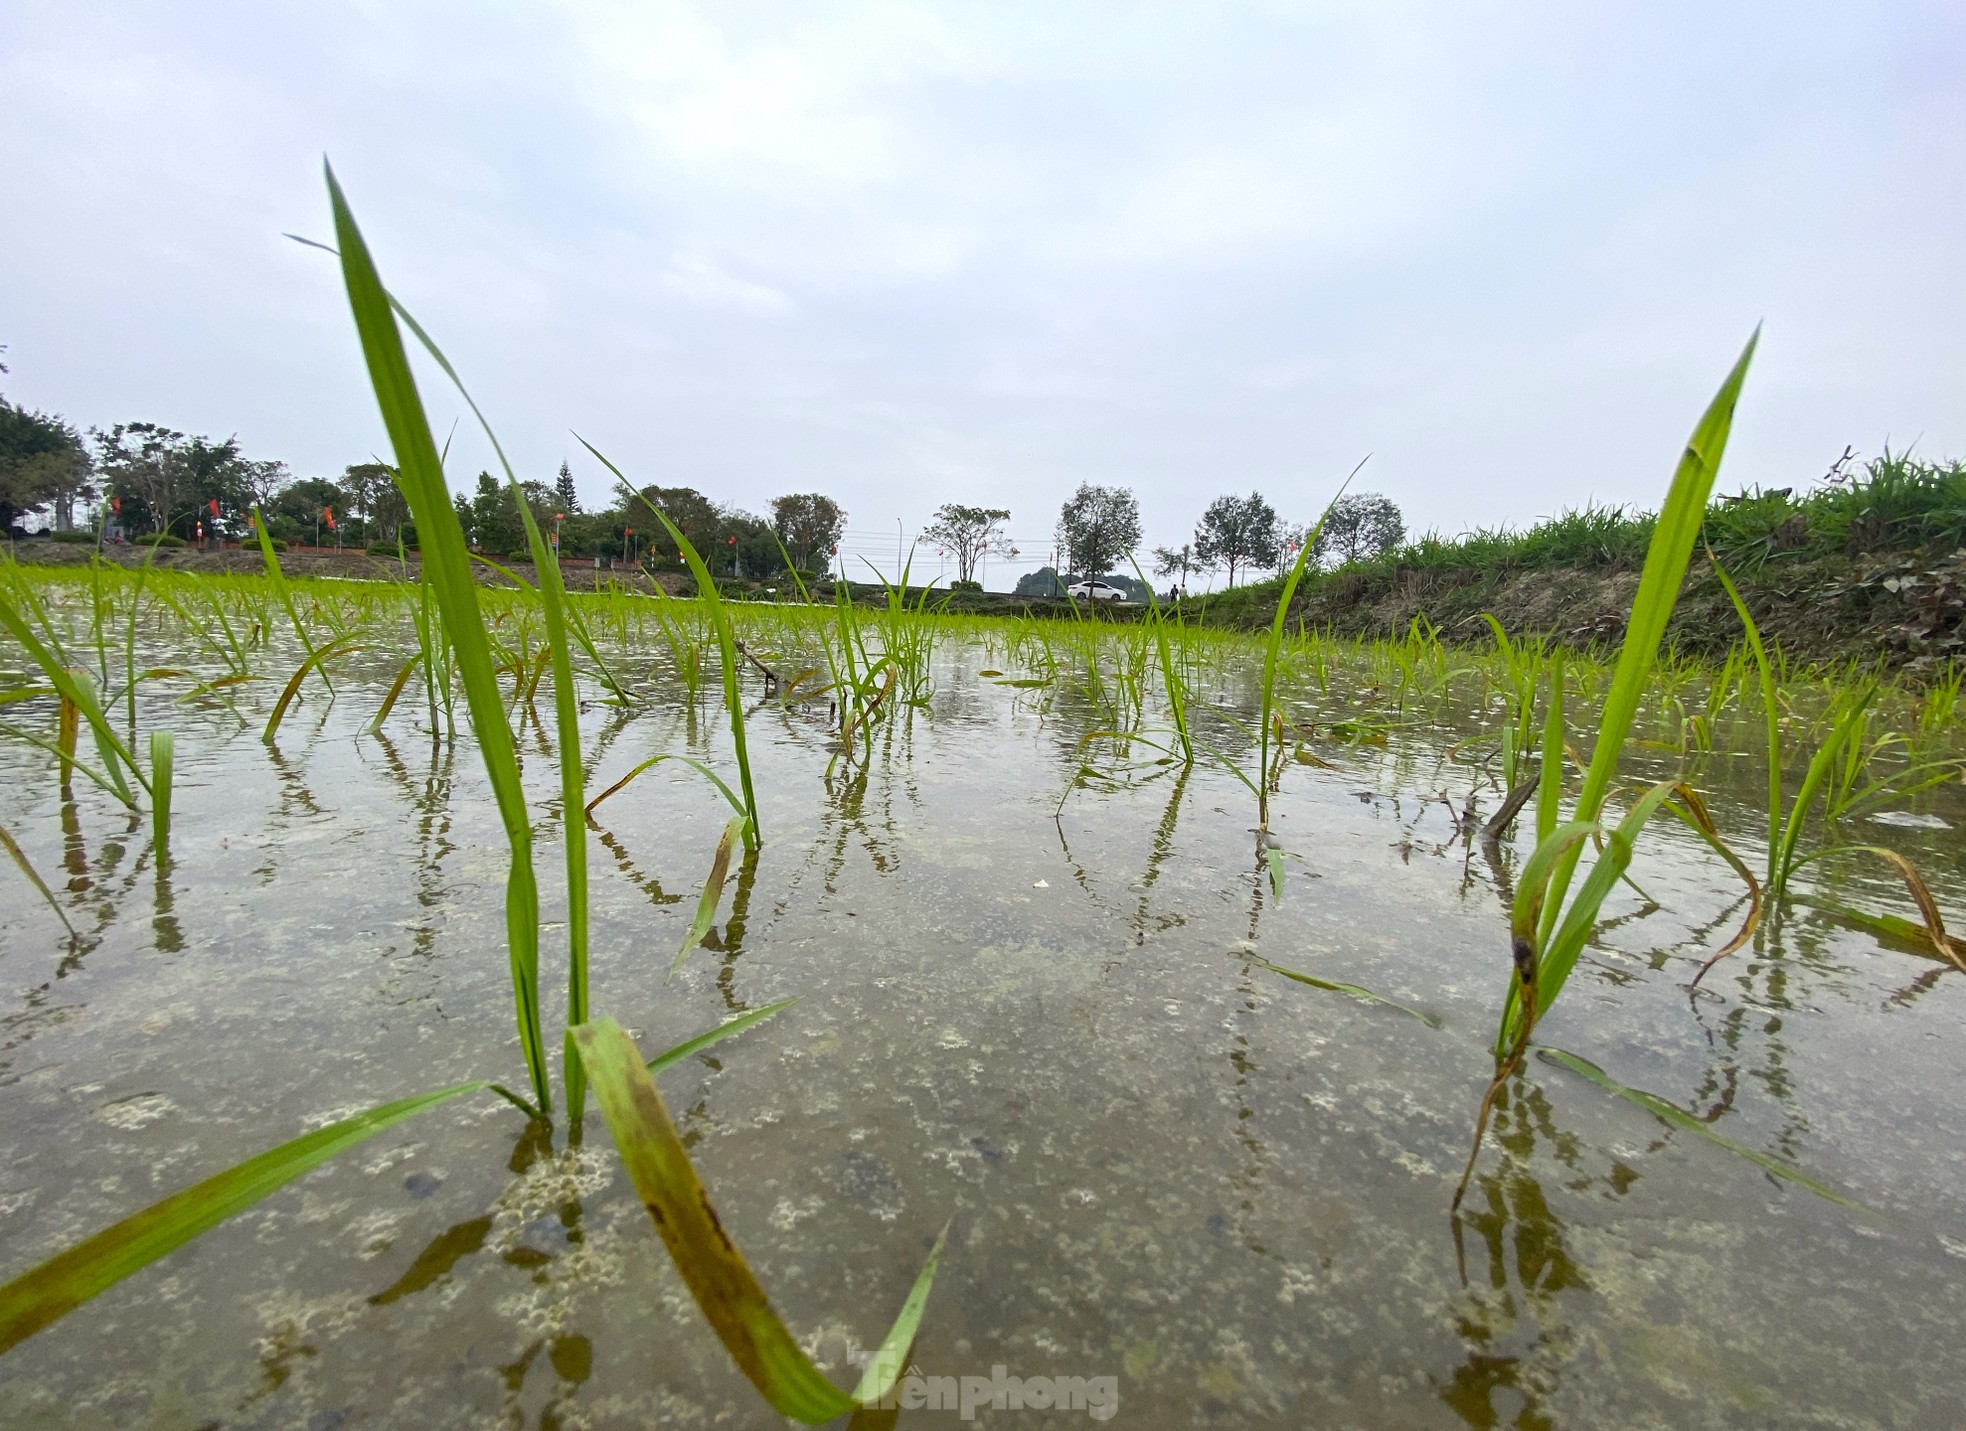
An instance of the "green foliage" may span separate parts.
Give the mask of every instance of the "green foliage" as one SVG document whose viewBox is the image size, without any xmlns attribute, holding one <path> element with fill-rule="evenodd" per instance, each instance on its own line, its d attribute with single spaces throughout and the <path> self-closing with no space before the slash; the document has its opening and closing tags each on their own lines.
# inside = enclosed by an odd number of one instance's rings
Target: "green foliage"
<svg viewBox="0 0 1966 1431">
<path fill-rule="evenodd" d="M 1062 597 L 1067 583 L 1062 575 L 1053 566 L 1047 565 L 1035 571 L 1023 574 L 1015 584 L 1013 595 L 1020 597 Z"/>
<path fill-rule="evenodd" d="M 1246 498 L 1227 494 L 1211 502 L 1194 532 L 1193 562 L 1201 568 L 1226 568 L 1228 584 L 1233 588 L 1238 569 L 1270 567 L 1276 563 L 1281 546 L 1276 512 L 1259 493 L 1252 491 Z M 1173 554 L 1162 551 L 1159 562 L 1171 566 L 1180 564 Z"/>
<path fill-rule="evenodd" d="M 149 534 L 140 534 L 132 538 L 133 544 L 162 548 L 183 548 L 187 546 L 185 539 L 169 533 L 151 533 Z"/>
<path fill-rule="evenodd" d="M 938 508 L 933 519 L 921 532 L 921 540 L 945 549 L 956 558 L 959 583 L 970 586 L 979 560 L 988 553 L 1008 554 L 1011 549 L 1002 529 L 1011 515 L 1009 510 L 949 503 Z"/>
<path fill-rule="evenodd" d="M 772 529 L 798 571 L 824 570 L 828 565 L 833 551 L 843 535 L 847 513 L 832 498 L 816 493 L 779 496 L 771 501 Z"/>
<path fill-rule="evenodd" d="M 884 1397 L 902 1372 L 936 1274 L 947 1230 L 938 1238 L 901 1309 L 853 1394 L 841 1391 L 820 1372 L 779 1317 L 735 1243 L 721 1223 L 648 1069 L 628 1035 L 612 1020 L 598 1020 L 573 1030 L 580 1056 L 623 1163 L 675 1265 L 699 1307 L 737 1365 L 777 1413 L 811 1425 L 846 1416 Z"/>
<path fill-rule="evenodd" d="M 1137 500 L 1129 489 L 1082 483 L 1072 497 L 1062 505 L 1057 531 L 1058 543 L 1065 553 L 1067 569 L 1083 576 L 1104 572 L 1118 564 L 1140 542 L 1141 530 Z"/>
<path fill-rule="evenodd" d="M 56 527 L 66 527 L 72 520 L 74 503 L 94 494 L 89 479 L 92 464 L 78 432 L 60 416 L 18 407 L 0 396 L 0 534 L 11 530 L 19 516 L 55 506 Z"/>
<path fill-rule="evenodd" d="M 1332 553 L 1340 564 L 1349 564 L 1379 556 L 1397 549 L 1405 537 L 1404 519 L 1398 506 L 1381 493 L 1361 492 L 1343 496 L 1323 517 L 1311 543 L 1317 555 Z"/>
</svg>

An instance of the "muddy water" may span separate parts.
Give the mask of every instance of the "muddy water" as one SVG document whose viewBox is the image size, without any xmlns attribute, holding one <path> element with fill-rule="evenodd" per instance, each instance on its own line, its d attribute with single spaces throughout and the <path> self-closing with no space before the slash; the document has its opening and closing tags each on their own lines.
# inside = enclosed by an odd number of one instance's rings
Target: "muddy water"
<svg viewBox="0 0 1966 1431">
<path fill-rule="evenodd" d="M 1455 836 L 1473 715 L 1410 712 L 1385 747 L 1328 746 L 1329 770 L 1292 764 L 1277 809 L 1287 878 L 1279 904 L 1255 861 L 1249 791 L 1210 767 L 1077 792 L 1053 818 L 1090 716 L 1061 693 L 1002 687 L 977 674 L 1006 654 L 953 644 L 939 656 L 937 696 L 878 730 L 867 768 L 839 766 L 818 710 L 759 706 L 749 721 L 767 846 L 741 869 L 709 944 L 664 982 L 727 811 L 705 783 L 656 771 L 600 808 L 594 842 L 594 1001 L 653 1053 L 738 1012 L 797 994 L 795 1007 L 662 1079 L 720 1209 L 789 1322 L 842 1384 L 882 1333 L 943 1221 L 954 1228 L 914 1360 L 925 1376 L 1115 1377 L 1120 1426 L 1955 1427 L 1966 1414 L 1956 1335 L 1966 1315 L 1965 979 L 1803 911 L 1688 994 L 1684 984 L 1740 911 L 1730 875 L 1679 829 L 1656 826 L 1543 1037 L 1701 1116 L 1731 1139 L 1796 1162 L 1870 1211 L 1820 1199 L 1553 1066 L 1535 1063 L 1504 1105 L 1460 1219 L 1449 1219 L 1508 961 L 1499 872 Z M 38 752 L 0 743 L 0 816 L 59 890 L 82 937 L 73 944 L 16 882 L 0 905 L 0 1273 L 13 1271 L 184 1184 L 341 1112 L 470 1077 L 521 1078 L 502 943 L 503 841 L 473 748 L 434 745 L 405 705 L 385 740 L 364 733 L 391 670 L 381 658 L 298 707 L 272 750 L 225 712 L 154 706 L 178 732 L 177 843 L 161 874 L 139 829 L 90 790 L 65 809 Z M 0 1358 L 0 1421 L 15 1428 L 776 1425 L 694 1311 L 594 1120 L 584 1145 L 529 1139 L 518 1113 L 491 1097 L 428 1114 L 307 1177 Z M 726 761 L 720 715 L 664 701 L 631 718 L 588 712 L 595 789 L 665 748 Z M 546 985 L 560 980 L 556 785 L 543 735 L 526 731 L 547 888 Z M 1753 761 L 1714 756 L 1697 771 L 1731 837 L 1756 860 Z M 1949 909 L 1966 907 L 1955 833 L 1869 827 L 1925 864 Z M 1250 956 L 1370 988 L 1432 1016 L 1440 1026 L 1278 978 Z M 1869 907 L 1902 910 L 1903 898 L 1857 865 L 1823 875 Z M 983 1408 L 983 1424 L 1079 1423 L 1090 1413 Z M 1957 826 L 1966 814 L 1951 797 L 1915 807 Z M 903 1425 L 957 1424 L 960 1412 L 918 1410 Z"/>
</svg>

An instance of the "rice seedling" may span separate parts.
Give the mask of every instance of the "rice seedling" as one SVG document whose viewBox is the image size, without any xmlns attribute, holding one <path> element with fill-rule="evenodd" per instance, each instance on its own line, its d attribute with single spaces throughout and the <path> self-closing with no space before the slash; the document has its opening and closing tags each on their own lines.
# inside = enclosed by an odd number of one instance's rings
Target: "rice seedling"
<svg viewBox="0 0 1966 1431">
<path fill-rule="evenodd" d="M 174 736 L 169 731 L 152 731 L 150 738 L 153 842 L 156 865 L 161 873 L 168 861 L 175 760 Z"/>
<path fill-rule="evenodd" d="M 1587 833 L 1606 834 L 1600 820 L 1622 753 L 1688 565 L 1730 432 L 1734 408 L 1758 339 L 1758 333 L 1749 342 L 1689 439 L 1653 532 L 1610 690 L 1599 714 L 1596 743 L 1569 823 L 1546 835 L 1538 851 L 1560 840 L 1547 862 L 1547 888 L 1536 892 L 1539 916 L 1526 954 L 1521 943 L 1528 930 L 1517 930 L 1517 969 L 1533 968 L 1534 1010 L 1524 1005 L 1525 978 L 1512 985 L 1495 1044 L 1499 1058 L 1524 1039 L 1538 1014 L 1547 1012 L 1559 994 L 1602 901 L 1630 859 L 1629 839 L 1637 832 L 1628 814 L 1586 884 L 1596 899 L 1565 900 Z M 1633 808 L 1648 817 L 1673 790 L 1669 789 L 1648 807 L 1644 799 Z M 1682 800 L 1673 805 L 1700 829 L 1700 817 Z M 1566 948 L 1555 947 L 1559 917 L 1563 920 Z"/>
<path fill-rule="evenodd" d="M 343 274 L 371 378 L 396 457 L 397 478 L 419 533 L 423 567 L 455 655 L 468 709 L 511 852 L 506 891 L 507 945 L 518 1029 L 536 1114 L 550 1117 L 552 1099 L 540 1020 L 538 989 L 538 891 L 532 863 L 532 834 L 511 731 L 507 721 L 462 533 L 387 297 L 331 172 L 328 179 Z"/>
<path fill-rule="evenodd" d="M 1931 941 L 1941 956 L 1959 962 L 1945 934 L 1937 906 L 1914 866 L 1895 851 L 1869 844 L 1836 845 L 1805 856 L 1800 848 L 1804 827 L 1820 794 L 1833 818 L 1890 795 L 1911 793 L 1951 777 L 1959 767 L 1957 762 L 1920 762 L 1862 788 L 1853 788 L 1866 760 L 1862 739 L 1878 686 L 1871 679 L 1837 689 L 1826 716 L 1828 733 L 1811 756 L 1793 800 L 1784 809 L 1785 789 L 1777 675 L 1755 622 L 1730 577 L 1716 559 L 1714 567 L 1739 616 L 1759 680 L 1764 719 L 1768 770 L 1767 805 L 1768 830 L 1767 879 L 1769 893 L 1779 909 L 1800 866 L 1844 850 L 1881 857 L 1897 871 L 1924 917 Z M 1841 770 L 1841 798 L 1834 793 Z"/>
<path fill-rule="evenodd" d="M 570 1098 L 577 1114 L 581 1085 L 591 1083 L 622 1157 L 679 1270 L 733 1357 L 775 1408 L 812 1421 L 829 1419 L 883 1394 L 901 1368 L 939 1259 L 933 1252 L 876 1366 L 857 1400 L 846 1398 L 820 1376 L 779 1321 L 717 1219 L 641 1057 L 616 1024 L 583 1019 L 567 1031 L 581 1081 L 569 1070 Z M 439 594 L 461 661 L 474 726 L 502 807 L 509 802 L 523 815 L 523 795 L 474 595 L 456 577 L 464 574 L 462 538 L 447 499 L 429 430 L 395 323 L 396 314 L 331 170 L 328 175 L 341 266 L 371 375 L 429 563 L 437 557 Z M 530 827 L 508 818 L 514 885 L 524 878 L 523 920 L 508 919 L 522 1036 L 534 1082 L 531 1110 L 544 1117 L 552 1107 L 539 1045 L 536 975 L 537 903 L 530 867 Z M 663 520 L 695 574 L 717 630 L 746 810 L 742 820 L 730 822 L 697 915 L 713 914 L 733 841 L 742 830 L 756 841 L 756 809 L 743 742 L 743 713 L 737 699 L 734 639 L 706 568 L 680 531 Z M 543 588 L 560 695 L 565 828 L 577 825 L 579 760 L 566 632 L 552 622 L 558 575 L 548 558 Z M 569 841 L 569 899 L 585 906 L 584 868 L 576 884 Z M 575 977 L 584 981 L 584 948 L 575 945 Z M 405 313 L 404 318 L 441 363 L 441 355 Z M 451 519 L 424 523 L 425 509 Z"/>
<path fill-rule="evenodd" d="M 1258 831 L 1268 831 L 1270 817 L 1270 783 L 1267 774 L 1271 767 L 1272 717 L 1276 709 L 1276 690 L 1278 663 L 1291 604 L 1322 531 L 1330 507 L 1329 503 L 1302 542 L 1296 559 L 1281 589 L 1264 652 L 1261 680 L 1259 717 L 1257 723 L 1259 748 L 1258 769 L 1265 777 L 1257 783 Z M 1331 499 L 1334 503 L 1369 460 L 1369 453 L 1350 473 Z"/>
<path fill-rule="evenodd" d="M 297 638 L 310 660 L 316 658 L 316 649 L 311 635 L 296 606 L 270 537 L 267 524 L 255 505 L 250 509 L 251 525 L 256 535 L 268 582 L 287 615 Z M 320 676 L 329 693 L 333 694 L 333 685 L 323 669 Z M 314 668 L 320 669 L 317 660 Z"/>
<path fill-rule="evenodd" d="M 1495 1042 L 1496 1070 L 1480 1104 L 1471 1151 L 1451 1206 L 1457 1211 L 1472 1175 L 1496 1096 L 1522 1063 L 1538 1021 L 1555 1004 L 1595 926 L 1601 906 L 1630 865 L 1636 835 L 1660 808 L 1670 809 L 1733 867 L 1749 890 L 1750 910 L 1739 932 L 1708 962 L 1708 966 L 1748 941 L 1760 918 L 1761 896 L 1753 876 L 1721 840 L 1697 793 L 1679 779 L 1656 782 L 1614 826 L 1603 815 L 1626 740 L 1690 559 L 1704 509 L 1724 452 L 1736 402 L 1759 334 L 1749 342 L 1693 433 L 1679 464 L 1651 540 L 1610 692 L 1600 713 L 1596 744 L 1571 819 L 1544 833 L 1540 827 L 1556 815 L 1555 803 L 1539 809 L 1539 841 L 1520 874 L 1511 912 L 1511 949 L 1514 968 Z M 1587 842 L 1598 841 L 1602 851 L 1574 897 L 1566 898 L 1570 876 Z M 1545 740 L 1543 775 L 1555 787 L 1556 742 Z"/>
</svg>

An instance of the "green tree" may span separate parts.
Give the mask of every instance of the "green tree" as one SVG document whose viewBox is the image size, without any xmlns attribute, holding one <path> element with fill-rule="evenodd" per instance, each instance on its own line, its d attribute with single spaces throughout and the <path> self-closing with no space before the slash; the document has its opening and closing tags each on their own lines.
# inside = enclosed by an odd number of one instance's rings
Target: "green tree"
<svg viewBox="0 0 1966 1431">
<path fill-rule="evenodd" d="M 575 487 L 569 464 L 563 460 L 556 476 L 554 486 L 559 512 L 570 518 L 583 513 Z"/>
<path fill-rule="evenodd" d="M 1010 555 L 1014 553 L 1002 528 L 1011 514 L 1008 510 L 945 503 L 939 508 L 930 524 L 923 529 L 922 536 L 950 550 L 957 559 L 959 581 L 971 582 L 979 559 L 989 553 Z"/>
<path fill-rule="evenodd" d="M 1195 531 L 1194 552 L 1204 563 L 1226 567 L 1229 587 L 1234 586 L 1238 569 L 1245 566 L 1266 566 L 1275 563 L 1278 544 L 1276 511 L 1259 494 L 1253 491 L 1246 497 L 1223 495 L 1209 505 Z"/>
<path fill-rule="evenodd" d="M 528 548 L 523 523 L 508 484 L 492 477 L 488 472 L 480 472 L 469 506 L 469 520 L 465 525 L 470 544 L 481 551 L 497 554 L 527 554 Z M 535 480 L 520 483 L 520 489 L 536 522 L 546 529 L 556 508 L 556 494 L 545 484 Z M 460 498 L 461 519 L 465 509 Z"/>
<path fill-rule="evenodd" d="M 1346 494 L 1334 502 L 1326 515 L 1316 551 L 1320 557 L 1329 552 L 1343 565 L 1382 555 L 1397 546 L 1405 537 L 1403 517 L 1399 507 L 1382 494 L 1370 492 Z"/>
<path fill-rule="evenodd" d="M 1122 557 L 1140 542 L 1141 532 L 1137 500 L 1129 489 L 1082 483 L 1072 497 L 1062 505 L 1056 537 L 1066 556 L 1066 568 L 1081 576 L 1100 576 L 1119 563 Z"/>
<path fill-rule="evenodd" d="M 817 493 L 781 495 L 771 501 L 772 525 L 799 570 L 813 570 L 827 565 L 844 532 L 846 513 L 833 499 Z"/>
<path fill-rule="evenodd" d="M 1054 567 L 1047 565 L 1035 571 L 1024 574 L 1016 583 L 1012 594 L 1023 597 L 1055 597 L 1064 595 L 1065 582 Z"/>
<path fill-rule="evenodd" d="M 95 495 L 90 480 L 92 461 L 79 433 L 59 416 L 21 408 L 0 397 L 0 531 L 11 531 L 20 516 L 53 505 L 56 530 L 71 530 L 75 503 Z"/>
<path fill-rule="evenodd" d="M 338 484 L 341 494 L 339 506 L 358 520 L 360 536 L 364 542 L 392 540 L 396 531 L 408 516 L 407 505 L 396 485 L 394 469 L 383 463 L 373 462 L 348 466 Z"/>
<path fill-rule="evenodd" d="M 341 490 L 335 482 L 322 478 L 306 478 L 288 483 L 276 492 L 271 509 L 261 508 L 269 523 L 269 534 L 291 541 L 313 542 L 323 527 L 323 512 L 332 508 L 339 512 L 343 501 Z"/>
<path fill-rule="evenodd" d="M 649 505 L 659 509 L 707 559 L 709 548 L 715 545 L 723 522 L 723 513 L 709 498 L 693 488 L 648 486 L 631 498 L 624 499 L 618 511 L 624 525 L 634 530 L 637 553 L 646 552 L 672 562 L 680 561 L 680 553 L 661 525 L 650 515 Z"/>
</svg>

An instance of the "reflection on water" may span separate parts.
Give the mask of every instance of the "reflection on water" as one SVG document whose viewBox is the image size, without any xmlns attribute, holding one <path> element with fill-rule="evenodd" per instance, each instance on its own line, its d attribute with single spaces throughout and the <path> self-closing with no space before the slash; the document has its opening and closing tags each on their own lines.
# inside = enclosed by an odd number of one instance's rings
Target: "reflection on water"
<svg viewBox="0 0 1966 1431">
<path fill-rule="evenodd" d="M 1621 1163 L 1602 1179 L 1581 1173 L 1579 1139 L 1559 1130 L 1546 1095 L 1518 1079 L 1496 1099 L 1490 1142 L 1504 1154 L 1491 1170 L 1476 1175 L 1471 1195 L 1451 1224 L 1466 1298 L 1456 1317 L 1456 1329 L 1469 1347 L 1465 1358 L 1440 1390 L 1441 1399 L 1471 1427 L 1554 1428 L 1548 1404 L 1576 1344 L 1563 1294 L 1588 1294 L 1591 1284 L 1566 1243 L 1565 1228 L 1533 1170 L 1539 1150 L 1576 1177 L 1565 1178 L 1565 1190 L 1579 1194 L 1596 1182 L 1621 1197 L 1633 1179 Z M 1474 1234 L 1478 1260 L 1470 1273 L 1466 1231 Z"/>
<path fill-rule="evenodd" d="M 818 700 L 745 684 L 767 844 L 739 859 L 714 928 L 673 979 L 664 978 L 727 807 L 699 777 L 646 775 L 589 817 L 596 1000 L 652 1052 L 770 1000 L 800 995 L 792 1009 L 662 1077 L 721 1212 L 788 1320 L 842 1384 L 854 1375 L 945 1217 L 955 1230 L 914 1359 L 929 1374 L 1118 1375 L 1126 1424 L 1173 1426 L 1953 1425 L 1957 1381 L 1931 1348 L 1966 1312 L 1952 1246 L 1966 1246 L 1955 1101 L 1966 979 L 1796 909 L 1687 993 L 1697 963 L 1741 918 L 1738 887 L 1688 835 L 1652 833 L 1543 1036 L 1891 1213 L 1864 1221 L 1540 1062 L 1507 1084 L 1462 1215 L 1448 1216 L 1509 963 L 1505 921 L 1524 836 L 1480 837 L 1501 796 L 1477 709 L 1426 707 L 1426 672 L 1387 669 L 1381 699 L 1358 701 L 1330 675 L 1324 710 L 1290 713 L 1296 738 L 1366 717 L 1391 730 L 1386 746 L 1321 740 L 1316 764 L 1287 762 L 1272 829 L 1287 872 L 1276 899 L 1246 786 L 1208 759 L 1184 769 L 1136 745 L 1100 779 L 1080 779 L 1089 734 L 1145 710 L 1137 669 L 1088 680 L 1032 645 L 1014 668 L 1056 674 L 1053 687 L 997 687 L 972 671 L 1013 661 L 950 640 L 926 706 L 894 705 L 848 762 Z M 406 702 L 381 733 L 366 728 L 401 657 L 351 658 L 266 744 L 225 709 L 179 714 L 180 803 L 171 861 L 154 866 L 145 827 L 88 787 L 58 801 L 46 770 L 5 746 L 0 818 L 27 834 L 79 931 L 73 941 L 25 901 L 0 903 L 0 954 L 14 1006 L 0 1012 L 0 1271 L 334 1113 L 415 1089 L 516 1071 L 503 940 L 504 841 L 473 750 Z M 558 1137 L 487 1098 L 351 1153 L 0 1360 L 0 1420 L 10 1425 L 581 1426 L 760 1424 L 760 1407 L 687 1301 L 597 1125 Z M 585 757 L 596 789 L 665 749 L 728 768 L 723 704 L 655 683 L 635 706 L 584 706 Z M 554 901 L 557 731 L 535 711 L 533 634 L 506 628 L 549 916 L 541 959 L 565 957 Z M 1247 671 L 1196 668 L 1198 731 L 1246 764 Z M 1438 1011 L 1441 1029 L 1276 978 L 1255 957 Z M 1713 761 L 1711 804 L 1752 865 L 1757 814 Z M 1965 889 L 1956 856 L 1927 858 L 1943 902 Z M 771 650 L 779 670 L 818 665 L 810 651 Z"/>
</svg>

